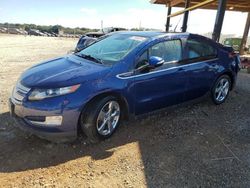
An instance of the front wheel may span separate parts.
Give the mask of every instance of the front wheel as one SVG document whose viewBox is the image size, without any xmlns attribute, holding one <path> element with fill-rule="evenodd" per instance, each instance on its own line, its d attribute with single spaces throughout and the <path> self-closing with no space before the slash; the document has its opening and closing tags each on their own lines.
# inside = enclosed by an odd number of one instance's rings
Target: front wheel
<svg viewBox="0 0 250 188">
<path fill-rule="evenodd" d="M 109 96 L 102 99 L 98 100 L 91 104 L 87 110 L 87 113 L 82 114 L 81 121 L 81 125 L 82 129 L 89 139 L 93 142 L 110 137 L 114 132 L 117 128 L 119 124 L 121 115 L 121 109 L 120 105 L 118 101 L 115 97 Z"/>
<path fill-rule="evenodd" d="M 215 83 L 211 93 L 212 98 L 213 102 L 217 105 L 224 103 L 229 94 L 229 93 L 231 86 L 231 81 L 230 77 L 226 75 L 221 75 L 223 76 L 219 77 Z"/>
</svg>

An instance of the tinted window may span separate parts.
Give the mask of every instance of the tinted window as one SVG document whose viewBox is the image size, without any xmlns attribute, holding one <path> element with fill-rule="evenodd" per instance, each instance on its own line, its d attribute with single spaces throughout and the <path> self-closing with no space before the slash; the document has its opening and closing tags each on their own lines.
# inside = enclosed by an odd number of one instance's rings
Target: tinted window
<svg viewBox="0 0 250 188">
<path fill-rule="evenodd" d="M 218 55 L 216 49 L 211 46 L 210 45 L 203 42 L 198 41 L 194 40 L 188 40 L 186 45 L 187 45 L 188 58 L 190 59 L 204 57 L 210 57 Z"/>
</svg>

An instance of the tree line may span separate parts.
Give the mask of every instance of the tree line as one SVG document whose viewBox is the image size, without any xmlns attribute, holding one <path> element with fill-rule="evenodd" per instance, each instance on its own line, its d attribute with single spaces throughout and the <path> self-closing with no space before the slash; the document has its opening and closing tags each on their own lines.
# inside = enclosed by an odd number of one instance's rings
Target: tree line
<svg viewBox="0 0 250 188">
<path fill-rule="evenodd" d="M 69 27 L 64 27 L 60 25 L 45 25 L 27 24 L 11 23 L 7 23 L 7 22 L 5 23 L 0 23 L 0 26 L 7 28 L 16 28 L 23 29 L 27 31 L 28 31 L 31 29 L 36 29 L 42 31 L 40 32 L 57 33 L 58 35 L 59 31 L 60 30 L 64 30 L 62 31 L 66 34 L 81 34 L 81 35 L 87 32 L 96 31 L 98 31 L 98 29 L 93 29 L 82 27 L 71 28 Z"/>
</svg>

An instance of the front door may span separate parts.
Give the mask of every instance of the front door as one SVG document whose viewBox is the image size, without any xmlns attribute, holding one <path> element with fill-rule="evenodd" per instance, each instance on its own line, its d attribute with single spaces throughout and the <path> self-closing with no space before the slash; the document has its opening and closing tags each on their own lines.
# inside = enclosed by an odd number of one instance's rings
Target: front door
<svg viewBox="0 0 250 188">
<path fill-rule="evenodd" d="M 135 115 L 140 114 L 152 111 L 157 109 L 176 104 L 183 102 L 185 98 L 185 94 L 187 83 L 185 67 L 180 66 L 178 63 L 182 58 L 182 49 L 180 40 L 170 40 L 158 43 L 145 50 L 136 63 L 135 67 L 136 73 L 133 78 L 134 78 L 135 97 Z M 162 57 L 166 62 L 161 66 L 151 70 L 138 72 L 141 66 L 144 66 L 148 61 L 150 56 L 155 56 Z"/>
</svg>

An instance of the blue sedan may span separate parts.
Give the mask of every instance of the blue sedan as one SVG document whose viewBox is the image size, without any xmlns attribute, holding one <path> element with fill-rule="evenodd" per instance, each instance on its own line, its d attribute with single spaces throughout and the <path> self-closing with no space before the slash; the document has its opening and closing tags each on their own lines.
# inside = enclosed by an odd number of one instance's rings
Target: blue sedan
<svg viewBox="0 0 250 188">
<path fill-rule="evenodd" d="M 54 141 L 63 141 L 75 139 L 81 130 L 93 141 L 108 138 L 115 132 L 121 120 L 126 119 L 132 115 L 139 115 L 170 106 L 193 100 L 209 94 L 213 102 L 217 105 L 224 102 L 235 84 L 240 62 L 238 55 L 234 53 L 233 49 L 222 45 L 202 36 L 186 33 L 142 32 L 117 32 L 98 41 L 77 53 L 58 58 L 38 64 L 25 71 L 18 80 L 9 101 L 11 114 L 18 122 L 18 126 L 43 138 Z"/>
</svg>

